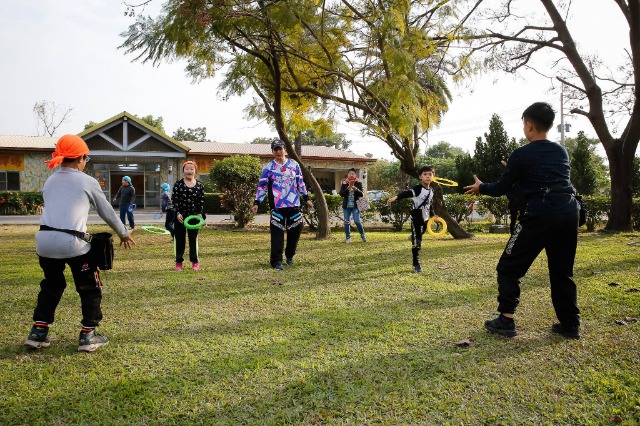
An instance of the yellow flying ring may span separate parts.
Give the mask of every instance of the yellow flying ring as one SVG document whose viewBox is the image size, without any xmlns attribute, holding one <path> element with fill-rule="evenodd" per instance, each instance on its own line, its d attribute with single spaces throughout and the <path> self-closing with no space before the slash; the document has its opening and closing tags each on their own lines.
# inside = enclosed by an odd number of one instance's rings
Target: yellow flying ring
<svg viewBox="0 0 640 426">
<path fill-rule="evenodd" d="M 194 229 L 198 229 L 204 225 L 205 221 L 205 220 L 202 216 L 196 215 L 192 215 L 187 217 L 187 218 L 183 220 L 183 224 L 186 229 L 190 230 Z M 197 223 L 193 224 L 189 223 L 190 221 L 195 219 L 199 221 Z"/>
<path fill-rule="evenodd" d="M 458 186 L 458 183 L 452 180 L 446 179 L 444 178 L 432 177 L 431 181 L 439 184 L 443 186 Z"/>
<path fill-rule="evenodd" d="M 444 219 L 441 218 L 437 216 L 435 216 L 430 218 L 427 222 L 427 231 L 431 236 L 438 237 L 444 235 L 447 231 L 447 225 Z M 434 232 L 431 228 L 434 222 L 438 222 L 442 224 L 442 230 L 438 232 Z"/>
</svg>

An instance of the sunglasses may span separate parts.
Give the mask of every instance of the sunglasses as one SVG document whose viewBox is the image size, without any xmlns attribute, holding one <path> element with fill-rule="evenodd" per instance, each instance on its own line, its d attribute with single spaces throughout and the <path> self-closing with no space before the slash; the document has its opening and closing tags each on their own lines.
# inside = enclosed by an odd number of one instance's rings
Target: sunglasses
<svg viewBox="0 0 640 426">
<path fill-rule="evenodd" d="M 88 155 L 84 155 L 83 157 L 85 162 L 89 162 L 90 161 L 90 157 Z"/>
</svg>

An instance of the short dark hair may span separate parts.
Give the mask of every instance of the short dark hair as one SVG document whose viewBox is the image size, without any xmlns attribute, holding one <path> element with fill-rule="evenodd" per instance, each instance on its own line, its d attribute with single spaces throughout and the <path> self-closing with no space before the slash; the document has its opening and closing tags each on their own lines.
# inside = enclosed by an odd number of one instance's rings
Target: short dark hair
<svg viewBox="0 0 640 426">
<path fill-rule="evenodd" d="M 548 103 L 542 102 L 536 102 L 525 109 L 522 115 L 522 119 L 525 120 L 530 121 L 539 132 L 547 132 L 552 127 L 555 116 L 555 113 L 552 107 Z"/>
<path fill-rule="evenodd" d="M 355 173 L 357 173 L 356 169 L 352 167 L 352 168 L 349 169 L 348 172 L 353 171 Z"/>
<path fill-rule="evenodd" d="M 425 165 L 421 167 L 420 167 L 418 171 L 418 176 L 419 176 L 423 173 L 429 171 L 435 173 L 435 170 L 433 166 L 429 165 Z"/>
</svg>

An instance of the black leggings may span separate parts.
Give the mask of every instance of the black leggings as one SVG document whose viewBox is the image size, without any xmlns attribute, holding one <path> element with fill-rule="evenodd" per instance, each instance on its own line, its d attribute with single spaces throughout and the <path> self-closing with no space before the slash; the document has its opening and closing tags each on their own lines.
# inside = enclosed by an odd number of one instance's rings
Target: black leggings
<svg viewBox="0 0 640 426">
<path fill-rule="evenodd" d="M 186 238 L 188 233 L 189 247 L 189 259 L 191 263 L 198 263 L 198 243 L 197 238 L 199 229 L 191 229 L 187 230 L 183 224 L 177 220 L 174 221 L 175 243 L 175 257 L 176 263 L 182 263 L 184 260 L 184 254 L 186 246 Z"/>
</svg>

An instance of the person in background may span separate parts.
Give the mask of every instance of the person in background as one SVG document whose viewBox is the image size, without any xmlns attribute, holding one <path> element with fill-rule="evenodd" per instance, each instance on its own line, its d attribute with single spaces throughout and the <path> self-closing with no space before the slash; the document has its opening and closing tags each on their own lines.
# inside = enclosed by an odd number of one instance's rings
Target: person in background
<svg viewBox="0 0 640 426">
<path fill-rule="evenodd" d="M 129 222 L 130 229 L 134 229 L 135 227 L 133 211 L 133 207 L 135 202 L 135 189 L 132 185 L 131 177 L 125 175 L 122 180 L 122 184 L 113 200 L 114 204 L 120 199 L 119 206 L 120 219 L 126 226 L 125 214 Z"/>
<path fill-rule="evenodd" d="M 347 178 L 342 183 L 339 194 L 343 199 L 342 206 L 344 217 L 345 243 L 351 243 L 350 232 L 351 228 L 350 221 L 352 216 L 361 238 L 363 242 L 367 242 L 364 229 L 360 219 L 360 213 L 355 202 L 364 195 L 362 183 L 358 180 L 355 168 L 351 168 L 348 172 Z"/>
<path fill-rule="evenodd" d="M 577 303 L 577 288 L 573 278 L 573 270 L 577 246 L 579 207 L 570 178 L 570 162 L 566 149 L 561 145 L 547 139 L 547 134 L 553 123 L 556 114 L 548 103 L 536 102 L 523 111 L 523 132 L 529 143 L 513 151 L 498 182 L 484 184 L 474 175 L 475 184 L 465 187 L 466 193 L 471 195 L 484 194 L 497 197 L 509 193 L 517 184 L 524 203 L 514 230 L 497 265 L 498 299 L 498 315 L 495 319 L 485 321 L 485 327 L 489 332 L 508 337 L 517 335 L 513 316 L 520 301 L 521 279 L 542 250 L 546 251 L 552 302 L 559 323 L 552 324 L 552 331 L 568 338 L 579 339 L 580 313 Z"/>
<path fill-rule="evenodd" d="M 175 226 L 174 222 L 176 214 L 173 205 L 171 198 L 170 187 L 168 183 L 164 183 L 160 185 L 161 201 L 161 210 L 165 215 L 165 229 L 170 232 L 171 236 L 170 242 L 174 242 Z"/>
<path fill-rule="evenodd" d="M 192 269 L 196 271 L 200 269 L 198 254 L 198 240 L 197 240 L 199 229 L 187 229 L 184 225 L 184 221 L 188 216 L 198 215 L 204 217 L 204 187 L 202 183 L 196 179 L 197 164 L 192 161 L 187 161 L 182 164 L 183 178 L 176 182 L 173 187 L 172 196 L 173 206 L 175 211 L 176 217 L 174 233 L 175 241 L 175 271 L 182 271 L 183 265 L 187 234 L 189 242 L 189 259 L 192 264 Z"/>
<path fill-rule="evenodd" d="M 303 217 L 300 207 L 301 198 L 305 200 L 309 209 L 313 209 L 313 203 L 309 199 L 307 191 L 299 164 L 294 160 L 286 158 L 285 145 L 282 140 L 274 140 L 271 144 L 274 159 L 264 166 L 259 182 L 252 211 L 255 216 L 262 200 L 268 195 L 271 210 L 270 227 L 271 243 L 270 264 L 273 269 L 279 271 L 284 269 L 282 262 L 283 258 L 284 234 L 287 233 L 287 244 L 285 249 L 286 263 L 290 266 L 294 266 L 294 257 L 303 226 Z"/>
<path fill-rule="evenodd" d="M 91 352 L 109 343 L 108 339 L 94 331 L 103 317 L 101 309 L 102 293 L 102 281 L 95 261 L 89 253 L 91 246 L 86 240 L 87 222 L 90 206 L 94 206 L 98 214 L 120 237 L 120 244 L 129 249 L 135 243 L 125 225 L 119 220 L 104 194 L 97 180 L 83 172 L 89 158 L 89 150 L 84 140 L 75 135 L 64 135 L 58 140 L 51 160 L 46 161 L 51 169 L 60 165 L 59 169 L 46 180 L 42 193 L 44 201 L 40 231 L 36 233 L 36 252 L 44 275 L 33 316 L 34 323 L 24 345 L 32 350 L 50 346 L 48 334 L 55 318 L 55 312 L 66 287 L 65 266 L 69 266 L 82 307 L 82 317 L 78 351 Z"/>
</svg>

